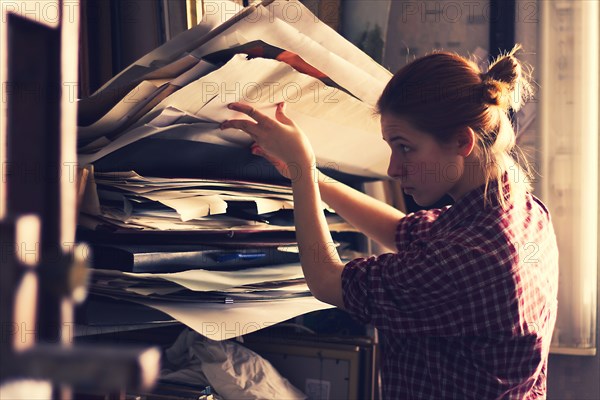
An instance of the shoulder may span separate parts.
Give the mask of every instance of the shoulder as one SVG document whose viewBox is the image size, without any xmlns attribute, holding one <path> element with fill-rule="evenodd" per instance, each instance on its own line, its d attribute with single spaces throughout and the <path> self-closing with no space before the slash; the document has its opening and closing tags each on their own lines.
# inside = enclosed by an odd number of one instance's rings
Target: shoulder
<svg viewBox="0 0 600 400">
<path fill-rule="evenodd" d="M 418 227 L 422 227 L 427 226 L 433 223 L 447 210 L 452 206 L 446 206 L 448 207 L 434 209 L 422 210 L 417 211 L 409 214 L 402 218 L 400 222 L 402 224 L 412 228 Z"/>
<path fill-rule="evenodd" d="M 546 205 L 539 198 L 532 194 L 529 194 L 529 198 L 530 204 L 531 204 L 530 209 L 535 210 L 539 216 L 543 219 L 547 220 L 549 222 L 551 221 L 551 217 L 550 212 Z"/>
<path fill-rule="evenodd" d="M 494 209 L 483 212 L 472 213 L 468 218 L 448 226 L 437 232 L 427 243 L 425 251 L 432 253 L 447 275 L 461 287 L 485 286 L 496 280 L 509 277 L 514 266 L 518 249 L 509 233 L 518 228 L 512 226 L 504 211 Z"/>
<path fill-rule="evenodd" d="M 397 249 L 401 251 L 406 248 L 414 241 L 420 239 L 425 239 L 431 236 L 435 231 L 435 223 L 450 207 L 439 208 L 441 209 L 420 210 L 407 215 L 399 221 L 396 232 L 396 241 Z"/>
</svg>

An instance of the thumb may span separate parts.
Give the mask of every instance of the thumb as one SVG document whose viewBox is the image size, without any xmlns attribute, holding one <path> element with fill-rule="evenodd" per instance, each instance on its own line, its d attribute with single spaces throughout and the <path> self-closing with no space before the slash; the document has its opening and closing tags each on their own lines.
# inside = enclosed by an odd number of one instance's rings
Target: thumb
<svg viewBox="0 0 600 400">
<path fill-rule="evenodd" d="M 276 166 L 278 166 L 281 161 L 275 157 L 267 153 L 263 150 L 262 149 L 257 153 L 256 154 L 264 158 L 272 164 Z"/>
<path fill-rule="evenodd" d="M 274 165 L 277 166 L 281 163 L 283 163 L 279 159 L 269 154 L 262 149 L 259 145 L 255 143 L 255 144 L 252 145 L 251 150 L 252 154 L 263 157 Z"/>
<path fill-rule="evenodd" d="M 275 115 L 277 120 L 282 123 L 286 125 L 293 125 L 293 121 L 285 115 L 286 103 L 284 102 L 280 102 L 282 103 L 278 103 Z"/>
<path fill-rule="evenodd" d="M 256 143 L 253 143 L 251 147 L 251 153 L 255 155 L 261 156 L 265 153 L 264 152 L 260 146 Z"/>
<path fill-rule="evenodd" d="M 251 146 L 251 150 L 252 154 L 263 157 L 269 161 L 272 161 L 272 157 L 263 150 L 259 145 L 255 143 Z"/>
</svg>

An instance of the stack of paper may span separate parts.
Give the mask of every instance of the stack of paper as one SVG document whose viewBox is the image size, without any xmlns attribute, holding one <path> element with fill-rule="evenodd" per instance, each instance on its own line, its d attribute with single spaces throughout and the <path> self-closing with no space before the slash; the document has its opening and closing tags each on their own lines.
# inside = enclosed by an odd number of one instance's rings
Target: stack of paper
<svg viewBox="0 0 600 400">
<path fill-rule="evenodd" d="M 185 231 L 208 231 L 243 230 L 256 232 L 269 230 L 286 231 L 294 231 L 293 210 L 293 198 L 291 188 L 287 186 L 253 182 L 182 178 L 159 178 L 143 177 L 133 172 L 96 173 L 94 182 L 90 183 L 94 197 L 84 204 L 85 217 L 82 223 L 95 230 L 99 224 L 138 230 Z M 332 231 L 353 231 L 352 227 L 345 222 L 323 203 L 324 212 Z"/>
<path fill-rule="evenodd" d="M 92 286 L 94 292 L 114 296 L 120 298 L 129 298 L 135 300 L 149 299 L 179 302 L 203 303 L 207 302 L 222 303 L 229 303 L 251 301 L 266 301 L 280 298 L 309 296 L 310 294 L 304 281 L 301 267 L 299 263 L 293 263 L 267 267 L 246 268 L 243 274 L 232 271 L 209 271 L 200 269 L 190 270 L 174 273 L 133 273 L 104 270 L 96 270 Z"/>
<path fill-rule="evenodd" d="M 81 224 L 95 234 L 86 236 L 94 250 L 96 268 L 92 289 L 96 294 L 138 302 L 157 308 L 205 334 L 198 324 L 207 314 L 217 322 L 232 322 L 242 308 L 259 327 L 327 306 L 311 297 L 302 277 L 298 254 L 294 250 L 293 198 L 290 186 L 267 161 L 250 153 L 252 139 L 242 131 L 218 129 L 223 120 L 248 117 L 228 109 L 228 103 L 242 101 L 274 117 L 276 104 L 285 100 L 288 114 L 305 131 L 315 150 L 319 167 L 365 178 L 385 178 L 389 150 L 381 138 L 378 118 L 372 108 L 392 74 L 317 19 L 298 0 L 266 1 L 244 8 L 225 0 L 215 0 L 202 23 L 178 36 L 136 62 L 79 104 L 78 152 L 80 164 L 92 164 L 96 170 L 82 207 Z M 355 231 L 324 203 L 323 209 L 331 231 L 342 234 Z M 293 275 L 281 277 L 282 271 L 294 271 Z"/>
<path fill-rule="evenodd" d="M 219 131 L 219 124 L 225 120 L 244 116 L 227 109 L 227 104 L 236 101 L 246 102 L 273 116 L 277 102 L 286 101 L 289 114 L 306 132 L 314 147 L 319 164 L 342 172 L 368 177 L 385 178 L 389 150 L 381 138 L 378 118 L 373 112 L 373 106 L 390 77 L 390 73 L 317 19 L 299 2 L 294 0 L 272 2 L 267 6 L 258 4 L 238 12 L 246 18 L 230 20 L 214 28 L 215 19 L 224 21 L 237 5 L 224 0 L 215 2 L 214 10 L 224 13 L 217 19 L 213 13 L 201 25 L 207 25 L 204 29 L 195 28 L 196 37 L 183 42 L 178 37 L 143 58 L 103 87 L 88 100 L 82 100 L 79 135 L 80 164 L 95 163 L 97 171 L 134 170 L 145 175 L 156 175 L 165 170 L 171 176 L 190 176 L 190 170 L 215 174 L 242 177 L 248 176 L 248 170 L 256 168 L 257 157 L 233 158 L 240 154 L 231 148 L 246 150 L 252 142 L 249 136 L 237 130 Z M 297 9 L 299 17 L 292 18 L 284 10 Z M 211 157 L 219 147 L 218 157 Z M 230 154 L 230 159 L 223 159 L 224 154 Z"/>
<path fill-rule="evenodd" d="M 222 340 L 252 332 L 304 313 L 332 307 L 314 300 L 305 282 L 301 266 L 298 262 L 264 267 L 247 268 L 241 271 L 209 271 L 201 269 L 189 270 L 173 273 L 134 273 L 99 269 L 94 272 L 90 290 L 94 294 L 121 300 L 127 300 L 157 309 L 179 320 L 205 336 L 215 340 Z M 342 259 L 347 260 L 357 255 L 352 251 L 341 251 Z"/>
</svg>

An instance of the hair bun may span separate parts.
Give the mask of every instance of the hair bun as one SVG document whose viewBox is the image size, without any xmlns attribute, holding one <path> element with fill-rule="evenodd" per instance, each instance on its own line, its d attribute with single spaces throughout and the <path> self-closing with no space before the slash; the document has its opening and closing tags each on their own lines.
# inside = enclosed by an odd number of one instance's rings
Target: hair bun
<svg viewBox="0 0 600 400">
<path fill-rule="evenodd" d="M 508 54 L 499 57 L 491 64 L 486 75 L 490 79 L 508 84 L 512 89 L 521 77 L 522 68 L 520 63 L 512 54 Z"/>
<path fill-rule="evenodd" d="M 531 95 L 532 89 L 528 81 L 529 75 L 524 76 L 521 62 L 514 55 L 517 51 L 521 49 L 521 45 L 517 45 L 508 53 L 500 56 L 490 64 L 487 73 L 481 74 L 483 90 L 483 101 L 487 104 L 517 111 L 523 104 L 526 99 Z"/>
<path fill-rule="evenodd" d="M 482 83 L 483 90 L 482 97 L 483 103 L 494 106 L 498 106 L 504 109 L 508 109 L 511 107 L 509 99 L 511 95 L 511 91 L 507 83 L 503 82 L 493 79 L 484 76 Z"/>
</svg>

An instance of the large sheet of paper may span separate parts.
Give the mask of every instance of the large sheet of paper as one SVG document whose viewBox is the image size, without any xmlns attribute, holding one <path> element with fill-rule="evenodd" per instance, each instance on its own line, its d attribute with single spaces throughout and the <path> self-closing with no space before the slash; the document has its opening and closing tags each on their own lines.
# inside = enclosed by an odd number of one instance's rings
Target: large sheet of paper
<svg viewBox="0 0 600 400">
<path fill-rule="evenodd" d="M 197 332 L 211 339 L 221 341 L 248 334 L 300 315 L 319 310 L 333 308 L 334 306 L 321 302 L 313 297 L 306 297 L 262 302 L 256 302 L 225 304 L 206 303 L 200 304 L 165 302 L 149 300 L 139 300 L 138 302 L 166 313 Z"/>
<path fill-rule="evenodd" d="M 116 271 L 95 271 L 93 292 L 117 299 L 127 298 L 132 301 L 161 311 L 209 338 L 216 340 L 223 340 L 251 333 L 302 314 L 334 307 L 316 300 L 309 292 L 305 282 L 298 277 L 302 276 L 301 268 L 297 265 L 291 264 L 266 268 L 255 268 L 247 274 L 236 272 L 228 274 L 217 274 L 206 271 L 200 274 L 133 274 Z M 229 287 L 236 284 L 255 280 L 257 284 Z M 200 289 L 227 290 L 223 292 L 196 292 Z M 220 296 L 226 296 L 227 300 L 215 301 Z M 207 277 L 210 282 L 203 282 Z M 275 281 L 268 279 L 284 279 Z"/>
<path fill-rule="evenodd" d="M 325 47 L 331 52 L 357 66 L 375 78 L 387 82 L 390 78 L 390 72 L 353 44 L 329 26 L 318 19 L 301 1 L 295 0 L 276 0 L 266 6 L 270 14 L 280 20 L 285 22 L 304 35 L 308 36 L 317 43 Z M 255 17 L 252 15 L 245 19 L 250 20 Z"/>
<path fill-rule="evenodd" d="M 227 119 L 248 117 L 226 108 L 228 103 L 243 100 L 273 117 L 276 102 L 286 101 L 289 114 L 296 116 L 296 121 L 305 131 L 314 148 L 318 161 L 327 164 L 333 163 L 339 171 L 366 176 L 382 178 L 386 176 L 387 161 L 389 157 L 389 148 L 381 138 L 379 120 L 373 113 L 372 108 L 342 91 L 326 86 L 319 80 L 298 72 L 286 64 L 273 60 L 259 58 L 248 60 L 242 55 L 237 55 L 221 68 L 193 82 L 165 99 L 146 116 L 139 121 L 138 125 L 149 123 L 154 115 L 158 115 L 168 107 L 175 108 L 203 120 L 221 122 Z M 226 131 L 215 130 L 214 135 L 231 134 Z"/>
<path fill-rule="evenodd" d="M 216 66 L 201 60 L 197 60 L 195 65 L 188 70 L 177 76 L 170 79 L 162 79 L 144 80 L 124 96 L 114 107 L 98 120 L 91 125 L 78 127 L 78 141 L 88 143 L 104 136 L 114 137 L 123 131 L 140 117 L 144 115 L 164 98 L 191 82 L 216 69 Z"/>
<path fill-rule="evenodd" d="M 295 53 L 357 97 L 371 106 L 375 104 L 392 74 L 386 70 L 353 45 L 320 21 L 298 1 L 289 0 L 285 1 L 275 1 L 267 7 L 257 7 L 251 14 L 192 52 L 198 58 L 220 50 L 258 40 Z"/>
<path fill-rule="evenodd" d="M 133 171 L 130 179 L 104 179 L 100 175 L 91 185 L 101 185 L 95 190 L 102 206 L 97 215 L 103 215 L 130 224 L 133 216 L 146 217 L 151 220 L 157 217 L 167 219 L 176 219 L 186 222 L 193 220 L 207 221 L 204 217 L 221 214 L 237 215 L 236 210 L 244 210 L 244 215 L 251 217 L 254 212 L 256 219 L 263 215 L 266 222 L 271 215 L 264 215 L 285 210 L 293 210 L 293 196 L 291 187 L 231 181 L 227 182 L 202 179 L 181 180 L 176 178 L 170 181 L 160 178 L 138 179 Z M 229 223 L 231 219 L 220 219 L 215 222 Z M 323 209 L 333 213 L 323 201 Z M 165 205 L 163 209 L 157 209 L 158 203 Z M 281 222 L 284 216 L 279 216 Z M 121 208 L 115 204 L 122 204 Z"/>
<path fill-rule="evenodd" d="M 191 270 L 168 274 L 164 273 L 160 274 L 156 273 L 133 273 L 108 270 L 104 270 L 97 272 L 112 279 L 123 279 L 128 276 L 130 282 L 135 282 L 139 280 L 166 281 L 173 283 L 194 291 L 220 291 L 240 286 L 275 281 L 280 281 L 302 278 L 304 277 L 300 263 L 293 263 L 264 267 L 260 267 L 244 269 L 242 274 L 240 271 L 210 271 L 199 269 Z"/>
<path fill-rule="evenodd" d="M 94 146 L 79 149 L 78 161 L 82 165 L 90 164 L 111 153 L 139 140 L 150 136 L 161 139 L 184 140 L 227 146 L 248 147 L 252 142 L 248 135 L 238 130 L 228 130 L 219 134 L 219 123 L 212 121 L 207 121 L 168 105 L 148 122 L 125 132 L 114 140 L 110 140 L 104 137 L 96 140 L 100 141 Z"/>
<path fill-rule="evenodd" d="M 117 105 L 124 95 L 133 89 L 144 80 L 148 81 L 167 80 L 171 79 L 190 69 L 197 64 L 198 59 L 191 55 L 185 54 L 180 58 L 149 73 L 147 68 L 137 65 L 130 66 L 125 74 L 119 76 L 112 86 L 103 89 L 98 91 L 89 97 L 78 100 L 78 126 L 89 126 L 98 120 L 110 110 Z"/>
<path fill-rule="evenodd" d="M 173 88 L 173 82 L 186 86 L 179 90 L 162 90 L 157 83 L 146 81 L 139 83 L 137 105 L 131 109 L 128 96 L 97 123 L 80 129 L 80 140 L 88 145 L 80 151 L 79 162 L 83 164 L 98 162 L 117 151 L 118 155 L 99 163 L 99 167 L 126 165 L 147 172 L 148 159 L 155 161 L 155 149 L 162 146 L 165 157 L 159 161 L 167 175 L 181 170 L 183 165 L 203 168 L 199 157 L 189 160 L 193 153 L 181 151 L 184 141 L 228 147 L 249 147 L 252 141 L 249 136 L 235 130 L 219 131 L 219 123 L 226 119 L 241 116 L 225 108 L 229 101 L 243 101 L 253 103 L 259 109 L 273 115 L 275 102 L 287 101 L 290 115 L 304 128 L 315 149 L 319 166 L 326 166 L 348 174 L 377 178 L 385 178 L 389 150 L 379 138 L 379 124 L 370 107 L 391 75 L 376 63 L 319 21 L 312 19 L 310 13 L 297 1 L 287 1 L 248 9 L 251 13 L 228 28 L 222 23 L 220 32 L 209 40 L 196 39 L 195 43 L 204 43 L 194 51 L 196 56 L 232 47 L 258 39 L 296 52 L 362 100 L 358 101 L 341 90 L 327 86 L 317 79 L 300 73 L 281 62 L 264 59 L 245 60 L 243 56 L 236 56 L 222 68 L 192 82 L 199 63 L 168 83 Z M 216 2 L 215 12 L 232 15 L 240 9 L 230 9 L 228 4 Z M 171 62 L 177 46 L 183 46 L 182 41 L 175 47 L 163 53 L 162 63 Z M 115 129 L 139 118 L 137 122 L 125 132 L 115 135 Z M 301 18 L 290 20 L 284 9 L 299 9 Z M 160 57 L 157 53 L 143 58 L 136 66 L 147 65 L 148 59 Z M 138 113 L 160 99 L 160 103 L 143 116 Z M 157 88 L 162 94 L 154 97 Z M 349 63 L 347 59 L 354 60 L 358 64 Z M 334 44 L 331 51 L 328 39 Z M 181 157 L 175 158 L 171 155 L 176 153 Z M 151 96 L 153 103 L 146 103 Z M 114 164 L 115 159 L 124 160 Z"/>
<path fill-rule="evenodd" d="M 179 34 L 172 39 L 141 58 L 122 71 L 100 88 L 99 88 L 95 94 L 99 94 L 105 91 L 114 91 L 132 81 L 147 79 L 157 70 L 174 62 L 179 58 L 185 57 L 185 53 L 189 52 L 200 45 L 207 34 L 242 10 L 242 7 L 235 3 L 227 0 L 206 0 L 206 3 L 211 3 L 211 9 L 217 12 L 204 13 L 201 23 Z"/>
</svg>

